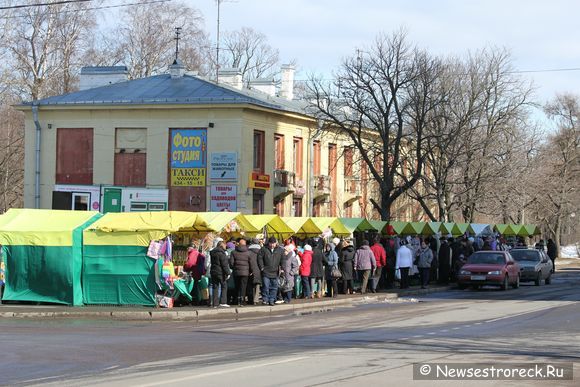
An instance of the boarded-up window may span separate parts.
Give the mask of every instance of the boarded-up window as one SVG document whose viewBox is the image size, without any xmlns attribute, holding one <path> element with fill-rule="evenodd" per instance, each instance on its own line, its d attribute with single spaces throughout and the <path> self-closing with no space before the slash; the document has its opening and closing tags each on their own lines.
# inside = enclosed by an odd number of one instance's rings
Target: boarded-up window
<svg viewBox="0 0 580 387">
<path fill-rule="evenodd" d="M 57 184 L 84 184 L 89 185 L 93 184 L 93 128 L 58 128 L 57 131 L 56 173 L 55 180 Z"/>
<path fill-rule="evenodd" d="M 146 161 L 147 139 L 147 133 L 146 129 L 138 128 L 117 128 L 116 132 L 114 184 L 124 186 L 146 186 Z"/>
</svg>

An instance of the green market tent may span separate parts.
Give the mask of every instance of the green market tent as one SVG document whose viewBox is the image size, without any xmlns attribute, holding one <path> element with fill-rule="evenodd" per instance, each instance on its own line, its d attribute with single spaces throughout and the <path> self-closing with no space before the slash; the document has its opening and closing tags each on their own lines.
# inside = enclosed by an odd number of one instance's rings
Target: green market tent
<svg viewBox="0 0 580 387">
<path fill-rule="evenodd" d="M 351 234 L 356 231 L 360 232 L 369 231 L 378 231 L 369 221 L 364 218 L 338 218 L 339 220 Z"/>
<path fill-rule="evenodd" d="M 388 222 L 387 221 L 375 220 L 369 220 L 369 222 L 375 230 L 376 230 L 381 234 L 386 234 L 386 227 Z"/>
<path fill-rule="evenodd" d="M 407 226 L 408 222 L 398 221 L 389 221 L 387 225 L 387 227 L 390 226 L 392 227 L 395 234 L 397 235 L 401 235 L 406 226 Z"/>
<path fill-rule="evenodd" d="M 540 229 L 535 225 L 531 225 L 527 224 L 529 225 L 524 225 L 520 231 L 525 230 L 526 232 L 526 236 L 529 236 L 540 235 L 541 233 Z"/>
<path fill-rule="evenodd" d="M 468 231 L 470 224 L 468 223 L 455 223 L 452 229 L 452 234 L 455 236 L 459 236 L 464 234 Z"/>
<path fill-rule="evenodd" d="M 513 230 L 515 229 L 511 227 L 514 225 L 506 224 L 495 224 L 494 229 L 502 235 L 507 236 L 514 236 L 516 235 L 519 228 L 517 230 Z"/>
<path fill-rule="evenodd" d="M 302 239 L 309 237 L 313 237 L 321 235 L 323 231 L 319 228 L 316 225 L 311 218 L 305 217 L 283 217 L 282 220 L 294 231 L 294 235 Z"/>
<path fill-rule="evenodd" d="M 443 234 L 451 234 L 453 233 L 453 229 L 455 225 L 455 223 L 451 222 L 447 223 L 447 222 L 443 223 L 442 222 L 440 230 L 442 233 Z"/>
<path fill-rule="evenodd" d="M 441 227 L 442 223 L 440 222 L 427 222 L 423 230 L 423 235 L 434 235 L 440 232 Z"/>
<path fill-rule="evenodd" d="M 187 229 L 192 230 L 196 224 L 199 229 L 208 227 L 205 219 L 198 219 L 197 213 L 174 211 L 162 212 L 116 213 L 108 213 L 84 231 L 84 259 L 82 276 L 84 303 L 90 304 L 135 305 L 154 306 L 156 289 L 155 274 L 155 260 L 147 256 L 148 247 L 151 241 L 161 239 L 172 233 Z"/>
<path fill-rule="evenodd" d="M 401 233 L 401 234 L 406 235 L 421 235 L 425 226 L 425 222 L 407 222 L 407 223 Z"/>
<path fill-rule="evenodd" d="M 0 242 L 3 246 L 3 251 L 6 269 L 6 282 L 3 300 L 12 301 L 24 301 L 54 303 L 69 305 L 82 305 L 82 286 L 81 286 L 83 230 L 101 216 L 99 213 L 90 211 L 72 211 L 17 209 L 10 209 L 0 220 Z"/>
</svg>

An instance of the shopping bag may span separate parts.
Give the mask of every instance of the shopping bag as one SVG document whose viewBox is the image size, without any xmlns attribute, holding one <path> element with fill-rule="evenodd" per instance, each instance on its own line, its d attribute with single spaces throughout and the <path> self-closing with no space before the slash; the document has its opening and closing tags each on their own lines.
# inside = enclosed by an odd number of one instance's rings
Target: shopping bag
<svg viewBox="0 0 580 387">
<path fill-rule="evenodd" d="M 164 308 L 173 308 L 173 298 L 164 296 L 159 301 L 159 307 Z"/>
<path fill-rule="evenodd" d="M 339 268 L 336 265 L 332 267 L 331 273 L 331 277 L 335 279 L 341 278 L 342 276 L 342 274 Z"/>
<path fill-rule="evenodd" d="M 395 271 L 395 276 L 396 280 L 401 280 L 401 274 L 400 269 L 397 268 Z"/>
</svg>

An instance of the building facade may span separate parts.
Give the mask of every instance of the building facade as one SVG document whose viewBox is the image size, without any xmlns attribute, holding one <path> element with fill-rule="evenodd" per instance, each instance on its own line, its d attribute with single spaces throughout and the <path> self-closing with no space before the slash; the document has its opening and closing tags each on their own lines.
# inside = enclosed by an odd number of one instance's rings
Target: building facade
<svg viewBox="0 0 580 387">
<path fill-rule="evenodd" d="M 308 216 L 375 217 L 368 197 L 374 194 L 372 180 L 358 161 L 354 150 L 344 138 L 317 130 L 318 124 L 299 101 L 292 101 L 292 68 L 284 68 L 282 89 L 276 97 L 273 82 L 256 82 L 248 89 L 242 87 L 241 74 L 233 70 L 221 72 L 219 84 L 186 73 L 180 63 L 174 63 L 169 73 L 136 80 L 128 80 L 119 75 L 127 72 L 121 67 L 82 69 L 80 91 L 23 104 L 18 108 L 26 113 L 24 203 L 27 208 L 97 210 L 104 212 L 174 210 L 195 211 L 239 211 L 243 213 L 277 213 L 282 216 Z"/>
</svg>

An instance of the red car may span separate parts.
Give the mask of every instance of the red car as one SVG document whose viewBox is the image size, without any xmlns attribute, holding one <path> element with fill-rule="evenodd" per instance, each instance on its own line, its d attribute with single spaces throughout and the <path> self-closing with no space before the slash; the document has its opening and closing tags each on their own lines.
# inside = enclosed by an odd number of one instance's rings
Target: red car
<svg viewBox="0 0 580 387">
<path fill-rule="evenodd" d="M 477 289 L 481 286 L 487 285 L 500 286 L 501 290 L 506 290 L 510 284 L 514 288 L 518 288 L 520 283 L 520 268 L 518 264 L 507 251 L 480 251 L 473 254 L 469 257 L 467 262 L 460 270 L 458 274 L 458 285 L 461 290 L 469 286 Z"/>
</svg>

